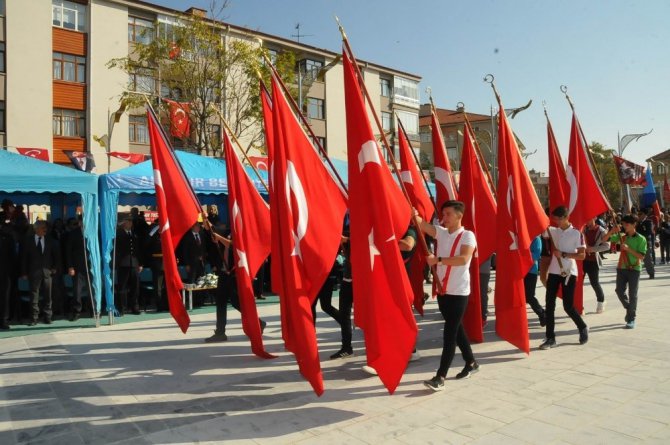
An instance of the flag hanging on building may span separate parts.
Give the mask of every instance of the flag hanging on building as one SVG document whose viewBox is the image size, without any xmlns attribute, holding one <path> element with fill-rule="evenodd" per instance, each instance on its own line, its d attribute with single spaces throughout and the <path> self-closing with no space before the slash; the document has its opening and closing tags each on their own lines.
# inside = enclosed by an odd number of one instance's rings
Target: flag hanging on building
<svg viewBox="0 0 670 445">
<path fill-rule="evenodd" d="M 512 130 L 503 111 L 499 115 L 498 123 L 499 147 L 499 178 L 497 194 L 497 230 L 495 304 L 496 320 L 496 331 L 499 336 L 529 354 L 529 338 L 524 283 L 524 277 L 530 269 L 533 262 L 530 252 L 530 245 L 533 239 L 548 227 L 549 221 L 536 194 L 521 156 Z M 498 96 L 499 110 L 505 110 Z"/>
<path fill-rule="evenodd" d="M 184 287 L 179 274 L 175 254 L 175 248 L 179 243 L 185 233 L 196 223 L 201 212 L 201 207 L 180 165 L 161 128 L 157 118 L 152 109 L 148 108 L 147 115 L 157 206 L 158 210 L 165 279 L 170 312 L 184 334 L 190 325 L 190 318 L 182 302 L 181 292 Z"/>
<path fill-rule="evenodd" d="M 290 107 L 277 79 L 272 77 L 272 96 L 274 144 L 272 148 L 271 173 L 274 198 L 271 202 L 272 236 L 276 240 L 273 244 L 272 259 L 282 268 L 280 297 L 285 303 L 279 308 L 287 312 L 282 317 L 282 327 L 287 349 L 295 354 L 301 373 L 310 383 L 317 395 L 323 394 L 323 384 L 311 307 L 313 302 L 333 267 L 340 245 L 342 233 L 342 225 L 347 206 L 346 196 L 335 182 Z"/>
<path fill-rule="evenodd" d="M 190 104 L 186 102 L 179 102 L 168 99 L 162 99 L 169 105 L 170 127 L 170 132 L 172 136 L 179 138 L 188 138 L 190 135 Z"/>
<path fill-rule="evenodd" d="M 458 193 L 454 176 L 444 142 L 441 128 L 437 117 L 435 108 L 431 104 L 431 128 L 435 178 L 436 192 L 436 206 L 439 211 L 442 204 L 448 200 L 453 200 L 458 199 Z"/>
<path fill-rule="evenodd" d="M 96 167 L 94 158 L 92 152 L 82 152 L 70 150 L 63 150 L 63 152 L 68 158 L 72 164 L 75 168 L 81 171 L 94 173 Z"/>
<path fill-rule="evenodd" d="M 39 148 L 25 148 L 17 147 L 16 149 L 19 154 L 48 162 L 50 162 L 49 153 L 49 149 Z"/>
<path fill-rule="evenodd" d="M 356 325 L 363 330 L 368 365 L 376 370 L 381 380 L 389 392 L 393 393 L 400 381 L 416 343 L 417 327 L 411 307 L 413 295 L 400 253 L 398 242 L 404 234 L 410 221 L 411 210 L 398 186 L 394 181 L 374 136 L 370 124 L 353 63 L 345 51 L 343 55 L 347 133 L 351 256 L 354 299 L 354 313 Z"/>
<path fill-rule="evenodd" d="M 588 151 L 588 146 L 575 112 L 573 112 L 568 163 L 566 170 L 570 191 L 569 209 L 570 221 L 579 231 L 592 218 L 606 212 L 611 208 L 607 199 L 599 184 L 595 167 L 592 163 Z"/>
<path fill-rule="evenodd" d="M 232 235 L 232 244 L 236 278 L 243 330 L 250 340 L 253 353 L 257 356 L 263 358 L 272 358 L 276 357 L 266 352 L 264 347 L 252 282 L 257 272 L 270 252 L 270 243 L 271 235 L 269 207 L 258 192 L 235 154 L 228 135 L 224 129 L 223 134 L 223 141 L 226 164 L 226 172 L 228 180 L 228 205 Z"/>
<path fill-rule="evenodd" d="M 618 176 L 621 184 L 625 184 L 639 186 L 645 186 L 646 184 L 645 167 L 634 163 L 621 157 L 615 155 L 613 158 L 617 171 Z"/>
<path fill-rule="evenodd" d="M 568 207 L 570 196 L 570 186 L 567 179 L 565 165 L 560 154 L 553 130 L 552 126 L 547 115 L 548 154 L 549 164 L 549 203 L 550 211 L 560 206 Z"/>
<path fill-rule="evenodd" d="M 411 152 L 412 148 L 402 123 L 398 119 L 399 125 L 398 140 L 399 138 L 400 175 L 412 205 L 418 211 L 421 218 L 426 221 L 432 221 L 435 210 L 434 204 L 429 195 L 421 172 Z M 424 244 L 417 241 L 414 253 L 409 260 L 409 277 L 414 296 L 413 305 L 418 312 L 423 316 L 424 292 L 423 284 L 425 279 L 424 271 L 427 264 L 425 259 L 430 253 L 424 248 Z"/>
<path fill-rule="evenodd" d="M 112 152 L 108 152 L 107 155 L 123 160 L 132 164 L 137 164 L 146 161 L 152 157 L 149 155 L 139 153 L 135 153 L 121 152 L 114 151 Z"/>
</svg>

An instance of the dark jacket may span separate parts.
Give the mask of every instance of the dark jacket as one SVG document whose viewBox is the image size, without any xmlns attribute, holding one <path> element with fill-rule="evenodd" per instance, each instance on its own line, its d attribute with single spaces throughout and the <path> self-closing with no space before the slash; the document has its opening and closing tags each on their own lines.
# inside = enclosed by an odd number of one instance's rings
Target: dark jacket
<svg viewBox="0 0 670 445">
<path fill-rule="evenodd" d="M 139 255 L 140 255 L 140 248 L 139 241 L 135 233 L 131 231 L 129 236 L 124 229 L 119 229 L 117 232 L 115 244 L 115 257 L 116 267 L 138 267 L 142 265 Z"/>
<path fill-rule="evenodd" d="M 21 265 L 22 275 L 26 275 L 30 278 L 38 278 L 49 277 L 55 274 L 61 268 L 60 259 L 61 258 L 58 243 L 48 236 L 43 237 L 44 247 L 44 251 L 37 247 L 34 235 L 31 234 L 24 239 L 21 248 Z"/>
<path fill-rule="evenodd" d="M 65 257 L 66 269 L 74 268 L 77 273 L 82 273 L 87 269 L 86 256 L 83 232 L 80 227 L 69 232 L 65 240 Z"/>
</svg>

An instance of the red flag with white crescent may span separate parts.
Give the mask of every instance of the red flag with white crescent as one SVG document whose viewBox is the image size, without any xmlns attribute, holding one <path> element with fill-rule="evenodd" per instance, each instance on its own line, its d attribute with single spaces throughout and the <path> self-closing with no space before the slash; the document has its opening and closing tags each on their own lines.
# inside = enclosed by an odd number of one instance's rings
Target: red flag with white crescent
<svg viewBox="0 0 670 445">
<path fill-rule="evenodd" d="M 549 169 L 549 201 L 550 211 L 560 206 L 568 207 L 570 194 L 570 186 L 567 179 L 565 166 L 561 157 L 551 124 L 547 118 L 548 149 Z"/>
<path fill-rule="evenodd" d="M 223 137 L 228 183 L 228 202 L 237 287 L 241 313 L 243 331 L 250 339 L 253 353 L 257 356 L 263 358 L 274 358 L 274 356 L 265 351 L 254 294 L 252 281 L 261 265 L 270 253 L 270 241 L 271 235 L 269 207 L 257 191 L 234 152 L 232 145 L 225 129 Z"/>
<path fill-rule="evenodd" d="M 19 154 L 37 159 L 48 162 L 50 162 L 49 155 L 49 150 L 42 148 L 23 148 L 17 147 L 16 149 Z"/>
<path fill-rule="evenodd" d="M 496 331 L 499 336 L 523 351 L 529 354 L 529 339 L 524 284 L 524 277 L 530 269 L 533 262 L 530 252 L 530 245 L 533 239 L 548 227 L 549 221 L 543 209 L 532 184 L 517 145 L 516 139 L 507 120 L 502 103 L 498 98 L 500 111 L 498 120 L 499 150 L 499 178 L 497 196 L 497 225 L 495 304 L 496 318 Z"/>
<path fill-rule="evenodd" d="M 139 153 L 135 153 L 121 152 L 114 151 L 112 152 L 108 152 L 107 155 L 123 160 L 132 164 L 137 164 L 146 161 L 151 157 L 148 155 Z"/>
<path fill-rule="evenodd" d="M 356 324 L 364 333 L 368 366 L 375 369 L 389 393 L 393 393 L 400 381 L 416 343 L 417 328 L 412 309 L 413 294 L 397 242 L 404 235 L 411 217 L 411 210 L 401 191 L 392 177 L 373 134 L 353 64 L 345 51 L 343 55 L 347 130 L 351 258 L 354 298 L 354 312 Z"/>
<path fill-rule="evenodd" d="M 147 112 L 156 198 L 160 224 L 160 232 L 163 256 L 165 282 L 170 312 L 184 334 L 190 325 L 190 318 L 182 302 L 181 291 L 184 287 L 178 271 L 175 250 L 184 234 L 195 224 L 201 212 L 201 208 L 195 196 L 188 180 L 183 173 L 174 152 L 169 145 L 153 111 L 149 108 Z"/>
<path fill-rule="evenodd" d="M 431 105 L 431 125 L 434 166 L 436 193 L 436 205 L 439 210 L 442 204 L 449 200 L 454 200 L 458 199 L 458 192 L 455 181 L 453 172 L 444 142 L 441 128 L 434 108 Z"/>
<path fill-rule="evenodd" d="M 179 102 L 168 99 L 162 99 L 169 105 L 170 125 L 170 132 L 172 136 L 179 138 L 188 138 L 190 135 L 190 103 Z"/>
<path fill-rule="evenodd" d="M 326 168 L 300 123 L 290 108 L 277 80 L 273 76 L 272 83 L 274 145 L 272 149 L 271 171 L 273 199 L 271 203 L 272 233 L 273 242 L 272 261 L 280 266 L 282 280 L 279 299 L 285 301 L 279 308 L 286 313 L 282 317 L 282 328 L 287 349 L 294 353 L 302 375 L 309 381 L 318 396 L 324 392 L 311 306 L 331 270 L 340 247 L 342 225 L 347 206 L 346 197 Z"/>
</svg>

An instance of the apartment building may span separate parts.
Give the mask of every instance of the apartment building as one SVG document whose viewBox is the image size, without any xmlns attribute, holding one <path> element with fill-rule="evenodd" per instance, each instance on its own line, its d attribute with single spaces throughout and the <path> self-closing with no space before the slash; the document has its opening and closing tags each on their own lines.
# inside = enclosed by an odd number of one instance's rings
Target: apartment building
<svg viewBox="0 0 670 445">
<path fill-rule="evenodd" d="M 52 162 L 69 164 L 63 150 L 89 151 L 94 155 L 99 172 L 106 172 L 108 164 L 106 151 L 149 153 L 146 117 L 138 110 L 126 112 L 114 123 L 113 114 L 119 107 L 119 99 L 125 91 L 134 90 L 156 96 L 168 95 L 158 78 L 141 73 L 130 75 L 118 68 L 109 69 L 107 64 L 111 59 L 127 57 L 137 42 L 180 25 L 180 17 L 189 14 L 205 14 L 195 7 L 180 11 L 138 0 L 0 0 L 0 145 L 10 149 L 17 147 L 49 148 Z M 226 36 L 256 42 L 259 37 L 270 52 L 292 51 L 296 54 L 298 77 L 312 83 L 304 98 L 304 110 L 316 135 L 332 157 L 346 159 L 346 129 L 342 64 L 338 63 L 326 72 L 323 79 L 312 78 L 325 66 L 334 60 L 339 53 L 221 22 L 212 21 L 211 25 L 225 30 Z M 359 61 L 377 113 L 381 116 L 385 132 L 393 136 L 398 115 L 412 139 L 419 140 L 419 76 L 366 61 Z M 124 161 L 112 159 L 109 165 L 111 171 L 128 166 Z"/>
</svg>

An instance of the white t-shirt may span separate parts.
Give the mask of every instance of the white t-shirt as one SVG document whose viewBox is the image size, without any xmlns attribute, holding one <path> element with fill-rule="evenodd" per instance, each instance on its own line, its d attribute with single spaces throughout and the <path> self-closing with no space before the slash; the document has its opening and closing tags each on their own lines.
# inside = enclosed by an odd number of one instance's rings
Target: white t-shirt
<svg viewBox="0 0 670 445">
<path fill-rule="evenodd" d="M 556 249 L 562 252 L 569 253 L 577 253 L 577 248 L 585 248 L 585 244 L 583 236 L 581 232 L 571 225 L 564 230 L 556 227 L 549 227 L 550 236 Z M 576 260 L 567 258 L 561 258 L 563 269 L 570 275 L 578 276 L 578 272 Z M 549 274 L 561 275 L 561 270 L 556 256 L 552 255 L 550 264 L 548 270 Z"/>
<path fill-rule="evenodd" d="M 437 256 L 443 258 L 447 258 L 451 256 L 452 247 L 457 237 L 462 233 L 459 243 L 454 251 L 454 256 L 460 255 L 461 246 L 471 246 L 476 249 L 476 240 L 473 232 L 466 230 L 462 227 L 458 230 L 450 234 L 447 229 L 439 225 L 435 225 L 436 232 L 437 252 Z M 470 261 L 469 259 L 466 265 L 460 266 L 451 266 L 450 274 L 448 279 L 446 291 L 444 289 L 441 291 L 451 295 L 470 295 L 470 275 L 469 271 Z M 437 276 L 441 283 L 443 282 L 448 266 L 439 264 L 437 266 Z"/>
</svg>

